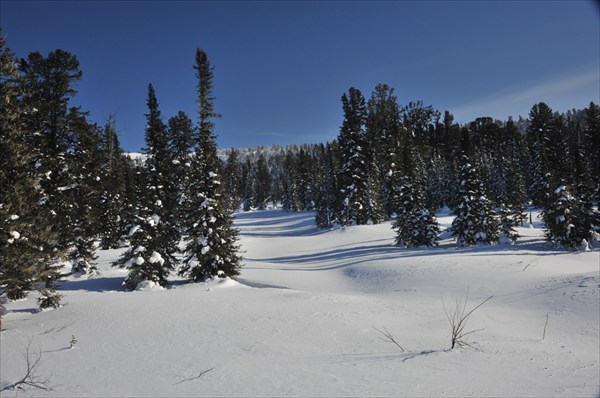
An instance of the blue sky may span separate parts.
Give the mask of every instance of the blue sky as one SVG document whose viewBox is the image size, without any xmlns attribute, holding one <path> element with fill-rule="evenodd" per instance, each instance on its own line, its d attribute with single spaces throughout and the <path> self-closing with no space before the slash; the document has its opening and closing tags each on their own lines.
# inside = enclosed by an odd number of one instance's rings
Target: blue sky
<svg viewBox="0 0 600 398">
<path fill-rule="evenodd" d="M 216 124 L 220 148 L 324 142 L 336 138 L 342 121 L 340 96 L 352 86 L 359 88 L 368 99 L 376 83 L 386 83 L 393 87 L 401 105 L 419 99 L 441 111 L 448 110 L 463 124 L 483 115 L 498 118 L 526 116 L 532 105 L 543 100 L 556 111 L 587 107 L 590 101 L 600 102 L 600 8 L 592 1 L 362 1 L 30 1 L 0 0 L 0 21 L 9 46 L 19 58 L 31 51 L 46 53 L 60 47 L 78 57 L 84 75 L 73 103 L 91 112 L 91 120 L 102 123 L 109 114 L 116 114 L 117 127 L 124 150 L 137 151 L 144 146 L 147 85 L 153 83 L 164 120 L 183 110 L 196 120 L 196 81 L 193 68 L 196 47 L 205 49 L 214 68 L 216 110 L 224 116 Z"/>
</svg>

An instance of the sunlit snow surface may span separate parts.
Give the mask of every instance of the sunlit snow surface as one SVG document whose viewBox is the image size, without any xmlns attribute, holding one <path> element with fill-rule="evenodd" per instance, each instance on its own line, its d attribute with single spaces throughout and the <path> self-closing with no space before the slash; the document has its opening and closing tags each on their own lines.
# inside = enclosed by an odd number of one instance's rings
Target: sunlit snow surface
<svg viewBox="0 0 600 398">
<path fill-rule="evenodd" d="M 99 251 L 100 277 L 70 278 L 62 284 L 65 305 L 56 310 L 36 312 L 36 293 L 25 300 L 8 304 L 1 336 L 0 389 L 20 379 L 26 370 L 22 351 L 30 338 L 33 353 L 43 353 L 38 372 L 40 378 L 50 377 L 51 390 L 2 391 L 1 396 L 312 396 L 595 396 L 599 395 L 599 252 L 597 246 L 592 252 L 559 252 L 544 244 L 542 225 L 534 220 L 534 228 L 518 229 L 523 238 L 514 245 L 483 246 L 458 248 L 446 233 L 438 248 L 404 249 L 393 246 L 394 234 L 389 223 L 321 232 L 314 227 L 314 213 L 288 213 L 275 210 L 237 214 L 236 224 L 240 231 L 245 265 L 238 280 L 219 279 L 199 284 L 186 284 L 176 278 L 164 289 L 148 285 L 141 291 L 127 292 L 121 287 L 126 271 L 108 265 L 120 255 L 120 250 Z M 495 296 L 472 315 L 466 330 L 484 329 L 468 337 L 472 346 L 449 351 L 450 331 L 442 303 L 451 305 L 469 289 L 469 309 L 488 297 Z M 382 340 L 375 328 L 389 331 L 406 351 Z M 442 229 L 451 224 L 451 216 L 438 214 Z M 73 335 L 78 343 L 69 350 Z"/>
</svg>

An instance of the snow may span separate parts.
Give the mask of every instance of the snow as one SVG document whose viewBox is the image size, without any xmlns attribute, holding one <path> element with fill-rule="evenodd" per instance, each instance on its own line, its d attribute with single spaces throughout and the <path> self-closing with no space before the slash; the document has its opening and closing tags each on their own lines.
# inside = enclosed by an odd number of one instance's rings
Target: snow
<svg viewBox="0 0 600 398">
<path fill-rule="evenodd" d="M 142 227 L 139 225 L 134 225 L 129 231 L 128 236 L 132 236 Z"/>
<path fill-rule="evenodd" d="M 83 397 L 88 396 L 473 396 L 597 396 L 600 391 L 599 362 L 600 284 L 598 247 L 589 252 L 554 251 L 544 240 L 542 228 L 516 228 L 521 237 L 514 245 L 474 246 L 460 247 L 445 233 L 439 247 L 410 249 L 395 247 L 390 223 L 367 226 L 353 226 L 325 232 L 314 228 L 314 213 L 289 213 L 273 210 L 237 214 L 235 227 L 239 228 L 245 265 L 238 279 L 215 278 L 203 283 L 185 284 L 176 278 L 165 289 L 153 284 L 139 285 L 139 291 L 128 292 L 121 286 L 127 271 L 109 266 L 125 249 L 98 251 L 101 275 L 86 279 L 69 277 L 62 283 L 63 307 L 38 313 L 35 292 L 25 300 L 7 303 L 0 343 L 0 390 L 24 376 L 23 348 L 31 338 L 33 353 L 42 353 L 38 377 L 49 377 L 53 390 L 2 391 L 2 397 L 35 396 Z M 464 297 L 469 289 L 468 309 L 494 296 L 470 316 L 465 330 L 483 329 L 467 337 L 472 346 L 449 350 L 450 330 L 443 308 Z M 406 351 L 384 341 L 376 329 L 388 331 Z M 441 229 L 451 226 L 453 216 L 441 212 L 437 214 Z M 68 349 L 74 336 L 78 349 Z"/>
<path fill-rule="evenodd" d="M 150 226 L 157 226 L 160 222 L 160 216 L 156 214 L 151 215 L 153 216 L 148 217 L 148 219 L 147 220 Z"/>
<path fill-rule="evenodd" d="M 148 259 L 149 263 L 158 263 L 161 265 L 163 264 L 165 260 L 163 258 L 158 252 L 154 251 L 153 251 L 149 260 Z"/>
<path fill-rule="evenodd" d="M 135 291 L 152 291 L 163 290 L 165 289 L 158 284 L 158 283 L 151 281 L 144 280 L 137 284 L 136 288 L 135 286 Z"/>
</svg>

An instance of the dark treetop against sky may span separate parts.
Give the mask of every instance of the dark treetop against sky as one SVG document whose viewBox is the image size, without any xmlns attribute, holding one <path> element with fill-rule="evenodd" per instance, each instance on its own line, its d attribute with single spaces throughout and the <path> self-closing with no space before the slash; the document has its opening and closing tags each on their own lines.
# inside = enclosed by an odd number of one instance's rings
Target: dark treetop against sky
<svg viewBox="0 0 600 398">
<path fill-rule="evenodd" d="M 22 58 L 32 51 L 48 52 L 60 48 L 78 56 L 84 76 L 71 103 L 91 112 L 91 120 L 103 124 L 108 115 L 115 114 L 122 145 L 126 151 L 139 151 L 144 145 L 147 84 L 154 85 L 164 121 L 182 109 L 196 121 L 196 81 L 193 68 L 196 47 L 205 49 L 214 68 L 216 110 L 224 116 L 216 124 L 220 148 L 324 142 L 336 138 L 342 121 L 340 96 L 352 86 L 359 88 L 368 100 L 376 83 L 386 83 L 394 88 L 401 106 L 419 99 L 441 111 L 448 110 L 463 124 L 483 115 L 501 119 L 526 117 L 532 105 L 543 100 L 556 111 L 585 108 L 591 101 L 600 102 L 600 8 L 592 1 L 329 1 L 30 1 L 0 0 L 0 21 L 10 49 Z"/>
</svg>

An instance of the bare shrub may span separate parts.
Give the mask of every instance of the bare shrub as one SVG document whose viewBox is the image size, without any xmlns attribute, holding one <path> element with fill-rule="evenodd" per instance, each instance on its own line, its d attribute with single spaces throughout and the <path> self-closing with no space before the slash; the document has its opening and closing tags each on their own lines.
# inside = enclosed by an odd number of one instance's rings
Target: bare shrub
<svg viewBox="0 0 600 398">
<path fill-rule="evenodd" d="M 484 329 L 479 329 L 468 331 L 464 331 L 469 318 L 473 313 L 475 311 L 488 301 L 494 297 L 490 296 L 482 302 L 467 312 L 467 306 L 469 295 L 469 290 L 467 287 L 467 292 L 464 299 L 458 298 L 456 299 L 453 307 L 446 305 L 442 299 L 443 308 L 451 327 L 451 350 L 456 347 L 471 346 L 464 338 L 469 335 Z"/>
<path fill-rule="evenodd" d="M 381 340 L 395 345 L 403 352 L 405 351 L 403 347 L 396 341 L 393 335 L 389 332 L 388 332 L 386 328 L 383 328 L 383 331 L 372 326 L 376 331 L 377 331 L 384 336 L 379 338 L 381 339 Z"/>
<path fill-rule="evenodd" d="M 13 389 L 22 390 L 29 387 L 46 391 L 51 391 L 50 381 L 51 377 L 41 378 L 38 374 L 38 368 L 41 362 L 42 355 L 40 351 L 36 354 L 33 354 L 31 350 L 32 340 L 30 337 L 23 353 L 24 359 L 26 363 L 26 368 L 25 375 L 18 381 L 4 388 L 3 390 Z"/>
</svg>

